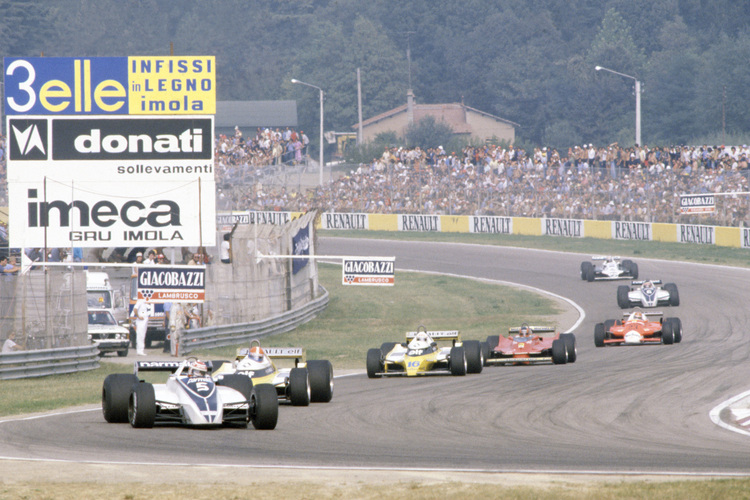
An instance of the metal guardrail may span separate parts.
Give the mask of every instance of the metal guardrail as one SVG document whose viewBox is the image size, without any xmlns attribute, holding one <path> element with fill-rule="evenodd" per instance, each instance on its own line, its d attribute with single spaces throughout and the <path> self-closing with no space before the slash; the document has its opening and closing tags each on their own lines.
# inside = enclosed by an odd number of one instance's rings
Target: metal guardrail
<svg viewBox="0 0 750 500">
<path fill-rule="evenodd" d="M 26 351 L 21 351 L 10 353 L 0 354 L 0 380 L 6 380 L 47 376 L 51 375 L 71 373 L 99 368 L 99 350 L 95 345 L 80 347 L 72 347 Z"/>
<path fill-rule="evenodd" d="M 310 320 L 326 308 L 330 299 L 328 291 L 320 287 L 325 292 L 320 297 L 295 310 L 288 311 L 284 313 L 257 321 L 246 323 L 208 327 L 186 330 L 181 333 L 180 338 L 179 354 L 182 355 L 198 349 L 219 347 L 238 344 L 256 338 L 289 331 Z"/>
</svg>

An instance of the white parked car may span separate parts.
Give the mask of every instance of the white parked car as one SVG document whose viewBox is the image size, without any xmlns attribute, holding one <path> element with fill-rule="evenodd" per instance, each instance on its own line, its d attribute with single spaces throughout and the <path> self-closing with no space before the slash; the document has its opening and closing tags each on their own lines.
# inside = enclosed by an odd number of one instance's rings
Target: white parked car
<svg viewBox="0 0 750 500">
<path fill-rule="evenodd" d="M 88 309 L 88 339 L 98 347 L 101 355 L 112 352 L 116 352 L 118 356 L 123 357 L 127 356 L 130 343 L 128 329 L 122 326 L 118 325 L 111 311 L 104 309 Z"/>
</svg>

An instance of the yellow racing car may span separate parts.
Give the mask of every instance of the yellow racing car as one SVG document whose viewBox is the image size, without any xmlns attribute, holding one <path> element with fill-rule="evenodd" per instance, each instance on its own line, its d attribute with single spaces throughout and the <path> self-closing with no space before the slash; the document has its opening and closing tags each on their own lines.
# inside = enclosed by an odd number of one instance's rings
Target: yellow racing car
<svg viewBox="0 0 750 500">
<path fill-rule="evenodd" d="M 471 373 L 480 373 L 484 365 L 484 352 L 479 341 L 467 341 L 461 342 L 459 331 L 429 331 L 421 324 L 416 332 L 408 332 L 404 343 L 385 343 L 379 348 L 368 349 L 366 365 L 368 378 L 378 378 L 384 376 L 411 376 L 441 374 L 461 376 Z"/>
<path fill-rule="evenodd" d="M 224 375 L 235 374 L 246 375 L 252 380 L 253 385 L 270 384 L 275 387 L 280 402 L 287 402 L 295 406 L 307 406 L 311 402 L 330 402 L 333 394 L 333 369 L 329 360 L 306 360 L 305 350 L 300 347 L 261 347 L 259 341 L 253 340 L 250 347 L 238 348 L 235 361 L 213 361 L 212 377 L 219 382 Z M 280 367 L 276 364 L 282 361 L 289 361 L 293 363 L 293 367 Z"/>
</svg>

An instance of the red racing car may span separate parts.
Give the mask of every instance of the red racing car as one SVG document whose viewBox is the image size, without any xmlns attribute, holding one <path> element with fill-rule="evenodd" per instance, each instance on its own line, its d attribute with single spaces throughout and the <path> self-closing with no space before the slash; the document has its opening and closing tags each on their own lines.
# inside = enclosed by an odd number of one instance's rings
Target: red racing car
<svg viewBox="0 0 750 500">
<path fill-rule="evenodd" d="M 680 318 L 661 318 L 657 321 L 649 321 L 648 316 L 663 316 L 662 312 L 643 313 L 639 308 L 630 313 L 625 313 L 626 319 L 622 320 L 609 320 L 595 325 L 594 334 L 595 346 L 600 347 L 612 345 L 669 344 L 679 343 L 682 339 L 682 327 Z"/>
<path fill-rule="evenodd" d="M 531 364 L 544 363 L 563 364 L 576 361 L 576 351 L 575 336 L 571 333 L 557 333 L 553 327 L 539 326 L 531 326 L 524 324 L 520 327 L 510 328 L 508 336 L 489 336 L 484 346 L 487 350 L 485 354 L 485 364 Z M 541 336 L 542 333 L 555 333 L 551 336 Z"/>
</svg>

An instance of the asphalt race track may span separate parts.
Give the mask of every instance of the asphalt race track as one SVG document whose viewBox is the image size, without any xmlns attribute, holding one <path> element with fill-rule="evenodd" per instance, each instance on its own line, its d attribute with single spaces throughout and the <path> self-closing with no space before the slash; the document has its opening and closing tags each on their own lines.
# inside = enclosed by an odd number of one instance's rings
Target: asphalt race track
<svg viewBox="0 0 750 500">
<path fill-rule="evenodd" d="M 662 310 L 682 320 L 684 333 L 681 344 L 595 348 L 593 338 L 594 323 L 622 316 L 616 302 L 616 287 L 625 281 L 586 283 L 579 278 L 579 263 L 591 256 L 502 247 L 335 238 L 320 238 L 318 254 L 396 256 L 396 283 L 400 269 L 415 269 L 515 282 L 540 288 L 571 299 L 585 310 L 585 319 L 575 331 L 579 357 L 574 364 L 503 367 L 486 367 L 481 374 L 458 377 L 388 378 L 369 381 L 364 373 L 336 378 L 333 402 L 305 408 L 282 407 L 276 431 L 166 427 L 144 430 L 104 422 L 100 409 L 57 414 L 31 420 L 5 420 L 0 427 L 0 458 L 96 462 L 226 464 L 261 466 L 390 469 L 436 469 L 516 472 L 721 475 L 750 475 L 750 438 L 721 428 L 712 422 L 708 413 L 721 402 L 750 389 L 750 321 L 748 314 L 750 270 L 639 259 L 640 277 L 677 282 L 682 305 Z"/>
</svg>

